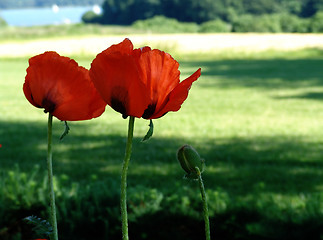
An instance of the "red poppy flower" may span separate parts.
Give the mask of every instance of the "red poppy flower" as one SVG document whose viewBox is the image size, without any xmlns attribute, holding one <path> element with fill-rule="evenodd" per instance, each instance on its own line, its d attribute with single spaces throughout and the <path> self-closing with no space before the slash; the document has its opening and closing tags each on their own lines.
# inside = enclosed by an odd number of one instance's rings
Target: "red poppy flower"
<svg viewBox="0 0 323 240">
<path fill-rule="evenodd" d="M 101 115 L 104 112 L 106 104 L 99 95 L 90 79 L 88 70 L 80 66 L 73 60 L 67 57 L 61 56 L 55 52 L 45 52 L 45 53 L 35 56 L 29 59 L 29 65 L 23 88 L 24 93 L 29 102 L 36 107 L 45 109 L 45 112 L 48 112 L 59 119 L 65 121 L 70 121 L 85 120 L 97 117 Z"/>
<path fill-rule="evenodd" d="M 92 62 L 90 70 L 90 76 L 95 86 L 107 104 L 109 104 L 113 109 L 122 114 L 125 119 L 128 116 L 141 117 L 148 119 L 153 119 L 161 117 L 170 111 L 178 111 L 188 95 L 188 92 L 193 82 L 197 80 L 201 74 L 201 69 L 199 69 L 192 75 L 180 83 L 179 77 L 180 73 L 178 69 L 180 64 L 168 54 L 157 49 L 152 50 L 148 47 L 137 49 L 133 49 L 133 43 L 128 39 L 116 45 L 113 45 L 99 54 Z"/>
</svg>

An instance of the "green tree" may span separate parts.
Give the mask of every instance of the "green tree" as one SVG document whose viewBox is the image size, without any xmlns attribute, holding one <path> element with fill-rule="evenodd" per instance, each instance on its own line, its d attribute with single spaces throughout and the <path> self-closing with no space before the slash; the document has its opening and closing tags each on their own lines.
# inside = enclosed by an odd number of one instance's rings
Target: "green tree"
<svg viewBox="0 0 323 240">
<path fill-rule="evenodd" d="M 305 0 L 282 0 L 280 6 L 282 11 L 286 13 L 289 13 L 294 14 L 299 16 L 301 13 L 304 1 Z"/>
<path fill-rule="evenodd" d="M 319 33 L 323 32 L 323 11 L 320 11 L 318 12 L 311 18 L 310 23 L 310 28 L 311 32 L 314 32 Z"/>
<path fill-rule="evenodd" d="M 258 15 L 272 13 L 278 12 L 279 10 L 279 5 L 276 0 L 243 0 L 243 2 L 245 9 L 246 13 Z"/>
<path fill-rule="evenodd" d="M 301 16 L 304 17 L 311 17 L 317 13 L 319 11 L 323 10 L 323 0 L 303 0 L 305 1 L 302 9 Z"/>
<path fill-rule="evenodd" d="M 268 15 L 268 14 L 260 16 L 256 16 L 248 14 L 246 15 L 242 15 L 234 22 L 232 27 L 234 32 L 281 32 L 281 29 L 279 19 L 276 15 Z"/>
<path fill-rule="evenodd" d="M 94 12 L 90 10 L 91 11 L 88 11 L 82 15 L 82 21 L 85 23 L 99 23 L 101 20 L 102 16 L 97 14 Z"/>
<path fill-rule="evenodd" d="M 161 8 L 159 0 L 106 0 L 103 4 L 102 8 L 104 13 L 103 12 L 102 22 L 110 24 L 130 24 L 137 20 L 150 18 L 161 13 L 160 10 Z"/>
<path fill-rule="evenodd" d="M 300 19 L 299 16 L 306 17 L 314 16 L 315 13 L 323 9 L 323 0 L 223 0 L 123 0 L 105 0 L 103 6 L 104 13 L 102 18 L 97 21 L 108 24 L 131 24 L 135 21 L 148 19 L 158 15 L 162 15 L 166 17 L 176 19 L 182 22 L 194 22 L 200 24 L 212 21 L 219 19 L 227 23 L 215 22 L 209 23 L 203 27 L 207 29 L 212 28 L 226 30 L 226 23 L 232 26 L 232 31 L 245 32 L 253 31 L 258 32 L 277 32 L 281 31 L 288 32 L 306 32 L 309 28 L 309 21 L 304 19 Z M 312 27 L 314 30 L 318 27 Z"/>
<path fill-rule="evenodd" d="M 129 24 L 137 20 L 150 18 L 157 15 L 163 15 L 170 18 L 174 18 L 180 21 L 187 22 L 193 22 L 200 23 L 220 18 L 225 20 L 229 19 L 230 14 L 237 6 L 237 13 L 242 13 L 242 4 L 238 4 L 237 1 L 229 0 L 198 0 L 200 1 L 192 0 L 118 0 L 105 0 L 103 7 L 104 13 L 103 18 L 103 22 L 111 24 Z"/>
<path fill-rule="evenodd" d="M 297 32 L 304 33 L 309 31 L 309 23 L 308 19 L 301 18 L 295 15 L 286 13 L 284 13 L 277 16 L 278 17 L 279 17 L 281 29 L 284 32 Z"/>
<path fill-rule="evenodd" d="M 180 21 L 200 23 L 220 18 L 221 19 L 228 19 L 228 9 L 234 1 L 220 0 L 198 0 L 200 1 L 192 0 L 167 0 L 163 2 L 164 15 L 168 17 L 176 18 Z"/>
</svg>

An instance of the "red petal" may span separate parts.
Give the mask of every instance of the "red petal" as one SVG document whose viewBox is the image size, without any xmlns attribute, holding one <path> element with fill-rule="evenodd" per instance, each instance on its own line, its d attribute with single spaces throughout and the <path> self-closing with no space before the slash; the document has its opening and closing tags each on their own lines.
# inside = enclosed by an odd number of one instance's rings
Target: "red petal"
<svg viewBox="0 0 323 240">
<path fill-rule="evenodd" d="M 127 54 L 131 55 L 133 51 L 133 45 L 129 38 L 125 38 L 122 42 L 118 44 L 112 45 L 104 51 L 107 54 L 111 54 L 115 53 L 120 54 Z"/>
<path fill-rule="evenodd" d="M 24 92 L 27 99 L 35 106 L 41 107 L 45 95 L 47 95 L 48 91 L 45 87 L 44 89 L 44 84 L 42 83 L 43 79 L 42 75 L 43 63 L 48 56 L 54 56 L 58 55 L 57 53 L 53 52 L 46 52 L 46 53 L 39 55 L 33 57 L 29 59 L 29 66 L 27 69 L 27 74 L 25 78 L 24 88 Z"/>
<path fill-rule="evenodd" d="M 53 113 L 54 116 L 61 120 L 70 120 L 68 121 L 84 120 L 98 117 L 104 112 L 106 104 L 98 93 L 90 79 L 88 70 L 83 68 L 79 67 L 78 71 L 70 80 L 76 82 L 72 89 L 70 89 L 70 96 L 65 96 L 65 101 L 57 107 Z"/>
<path fill-rule="evenodd" d="M 133 47 L 131 42 L 129 39 L 125 39 L 122 43 L 112 46 L 98 55 L 93 61 L 91 65 L 90 74 L 92 81 L 104 100 L 113 108 L 117 111 L 122 113 L 125 116 L 141 117 L 144 111 L 147 107 L 149 103 L 145 86 L 140 80 L 137 67 L 135 63 L 135 58 L 133 55 Z"/>
<path fill-rule="evenodd" d="M 45 105 L 51 104 L 52 114 L 61 120 L 70 120 L 68 121 L 90 119 L 97 116 L 103 112 L 105 107 L 104 101 L 100 98 L 89 78 L 88 70 L 78 66 L 77 63 L 69 58 L 58 55 L 56 52 L 46 52 L 30 59 L 24 86 L 24 92 L 28 100 L 34 105 L 38 107 L 46 107 Z"/>
<path fill-rule="evenodd" d="M 188 93 L 193 82 L 197 80 L 200 77 L 201 73 L 201 69 L 198 69 L 198 70 L 185 80 L 183 81 L 173 89 L 173 90 L 169 95 L 167 103 L 164 107 L 157 112 L 157 111 L 149 118 L 152 119 L 158 118 L 170 111 L 178 111 L 180 108 L 182 104 L 186 99 L 188 95 Z"/>
<path fill-rule="evenodd" d="M 26 81 L 23 85 L 23 91 L 25 96 L 30 103 L 36 107 L 41 108 L 41 106 L 34 101 L 34 98 L 31 92 L 31 90 L 29 84 L 29 80 L 28 82 Z"/>
<path fill-rule="evenodd" d="M 165 101 L 170 92 L 180 83 L 179 77 L 180 73 L 178 69 L 180 64 L 175 60 L 168 54 L 156 49 L 151 51 L 146 51 L 142 53 L 139 59 L 140 70 L 141 79 L 145 84 L 149 93 L 150 100 L 150 104 L 156 105 L 155 110 L 156 112 L 165 105 Z"/>
</svg>

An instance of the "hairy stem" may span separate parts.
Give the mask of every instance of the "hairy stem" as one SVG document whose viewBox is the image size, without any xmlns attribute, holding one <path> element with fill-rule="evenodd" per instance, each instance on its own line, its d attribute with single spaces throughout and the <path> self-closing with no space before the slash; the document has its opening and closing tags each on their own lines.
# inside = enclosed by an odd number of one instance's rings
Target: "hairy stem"
<svg viewBox="0 0 323 240">
<path fill-rule="evenodd" d="M 48 120 L 48 145 L 47 158 L 48 178 L 49 189 L 50 201 L 50 222 L 53 229 L 53 231 L 50 237 L 51 240 L 58 240 L 58 233 L 57 226 L 56 213 L 55 200 L 55 196 L 53 182 L 53 178 L 52 157 L 52 125 L 53 115 L 49 113 Z"/>
<path fill-rule="evenodd" d="M 203 206 L 203 212 L 205 224 L 205 230 L 206 240 L 210 240 L 211 239 L 210 234 L 210 230 L 209 215 L 207 202 L 205 190 L 202 178 L 201 173 L 198 167 L 195 167 L 196 171 L 197 171 L 199 184 L 201 195 Z"/>
<path fill-rule="evenodd" d="M 121 195 L 120 200 L 121 210 L 122 230 L 122 238 L 123 240 L 127 240 L 129 239 L 128 232 L 128 226 L 127 205 L 127 197 L 126 193 L 127 183 L 127 173 L 128 167 L 130 160 L 132 148 L 132 143 L 134 127 L 134 122 L 135 118 L 130 116 L 129 120 L 128 131 L 128 137 L 126 146 L 125 157 L 123 163 L 121 179 Z"/>
</svg>

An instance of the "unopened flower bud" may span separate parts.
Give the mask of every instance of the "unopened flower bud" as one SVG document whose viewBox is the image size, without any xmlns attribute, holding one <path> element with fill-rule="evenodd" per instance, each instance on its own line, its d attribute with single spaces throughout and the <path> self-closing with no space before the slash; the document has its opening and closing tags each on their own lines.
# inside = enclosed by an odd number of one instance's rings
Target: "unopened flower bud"
<svg viewBox="0 0 323 240">
<path fill-rule="evenodd" d="M 178 150 L 177 154 L 177 158 L 181 166 L 186 173 L 185 177 L 190 178 L 197 179 L 200 171 L 201 174 L 204 170 L 204 165 L 205 167 L 204 161 L 199 155 L 198 153 L 192 146 L 188 145 L 184 145 Z M 199 173 L 196 168 L 196 166 L 199 170 Z"/>
</svg>

